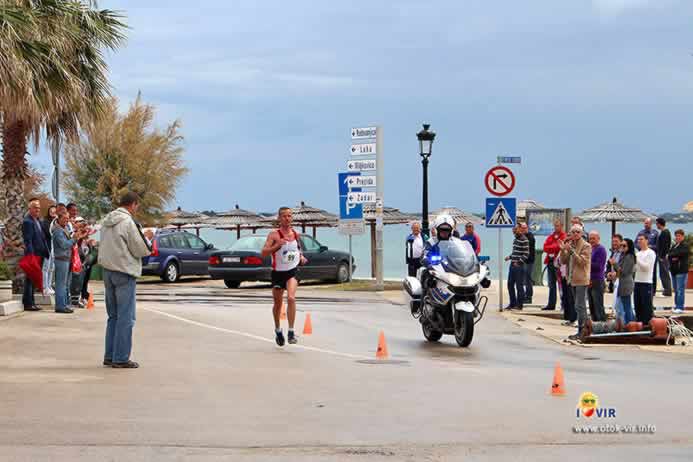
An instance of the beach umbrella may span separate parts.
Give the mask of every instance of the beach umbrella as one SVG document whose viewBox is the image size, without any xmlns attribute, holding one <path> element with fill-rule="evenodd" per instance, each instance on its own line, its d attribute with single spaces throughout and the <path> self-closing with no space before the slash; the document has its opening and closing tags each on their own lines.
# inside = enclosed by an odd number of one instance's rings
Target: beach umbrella
<svg viewBox="0 0 693 462">
<path fill-rule="evenodd" d="M 199 236 L 199 228 L 210 227 L 207 223 L 208 217 L 202 213 L 194 212 L 188 212 L 181 209 L 181 207 L 177 207 L 177 209 L 166 213 L 165 229 L 174 227 L 178 229 L 195 229 L 198 236 Z"/>
<path fill-rule="evenodd" d="M 687 212 L 693 212 L 693 201 L 690 201 L 684 205 L 683 210 Z"/>
<path fill-rule="evenodd" d="M 640 209 L 628 207 L 622 204 L 614 197 L 611 202 L 604 203 L 583 211 L 578 217 L 585 222 L 612 222 L 612 237 L 616 232 L 616 222 L 637 222 L 645 220 L 647 218 L 654 218 L 654 216 L 644 212 Z"/>
<path fill-rule="evenodd" d="M 544 209 L 545 207 L 536 201 L 529 199 L 525 199 L 527 200 L 522 200 L 518 201 L 517 206 L 517 210 L 516 212 L 517 218 L 521 218 L 526 219 L 527 213 L 526 215 L 527 210 L 531 210 Z"/>
<path fill-rule="evenodd" d="M 306 227 L 313 227 L 312 237 L 316 238 L 316 228 L 321 227 L 335 227 L 338 223 L 338 217 L 327 211 L 306 205 L 304 201 L 301 201 L 300 205 L 292 208 L 293 224 L 301 226 L 301 232 L 305 233 Z M 263 218 L 262 222 L 268 227 L 274 227 L 278 226 L 277 215 Z"/>
<path fill-rule="evenodd" d="M 263 221 L 264 217 L 254 212 L 242 209 L 241 210 L 237 203 L 234 208 L 228 211 L 218 213 L 216 216 L 208 218 L 207 223 L 212 225 L 217 229 L 233 230 L 234 228 L 237 232 L 237 238 L 240 238 L 241 229 L 252 229 L 253 233 L 260 228 L 267 227 Z"/>
<path fill-rule="evenodd" d="M 375 266 L 376 260 L 376 221 L 375 204 L 364 204 L 363 209 L 363 215 L 365 222 L 370 226 L 371 244 L 371 269 L 372 277 L 375 277 L 376 270 Z M 398 209 L 390 207 L 383 207 L 383 225 L 406 224 L 419 220 L 419 216 L 402 212 Z"/>
<path fill-rule="evenodd" d="M 455 207 L 449 206 L 437 210 L 433 212 L 429 215 L 429 221 L 432 223 L 438 216 L 446 214 L 452 216 L 458 226 L 468 223 L 475 225 L 480 225 L 484 223 L 484 220 L 477 216 L 471 213 L 463 211 Z"/>
</svg>

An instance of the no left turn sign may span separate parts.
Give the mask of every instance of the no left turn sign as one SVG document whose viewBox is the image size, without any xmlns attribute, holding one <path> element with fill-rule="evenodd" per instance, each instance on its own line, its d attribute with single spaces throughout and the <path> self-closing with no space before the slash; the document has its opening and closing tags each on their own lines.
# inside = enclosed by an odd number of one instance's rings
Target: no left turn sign
<svg viewBox="0 0 693 462">
<path fill-rule="evenodd" d="M 487 172 L 485 179 L 485 185 L 490 194 L 497 196 L 504 196 L 512 192 L 515 186 L 515 177 L 512 171 L 508 168 L 504 166 L 495 166 Z"/>
</svg>

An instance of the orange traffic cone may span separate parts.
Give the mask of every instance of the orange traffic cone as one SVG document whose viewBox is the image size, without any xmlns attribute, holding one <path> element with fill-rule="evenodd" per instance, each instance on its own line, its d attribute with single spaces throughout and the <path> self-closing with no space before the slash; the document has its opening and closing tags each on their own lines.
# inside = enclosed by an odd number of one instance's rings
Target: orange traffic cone
<svg viewBox="0 0 693 462">
<path fill-rule="evenodd" d="M 389 358 L 389 354 L 385 338 L 384 332 L 381 330 L 379 334 L 378 345 L 376 353 L 376 359 L 380 359 L 385 360 Z"/>
<path fill-rule="evenodd" d="M 280 318 L 281 320 L 285 320 L 287 319 L 287 315 L 286 308 L 284 304 L 282 304 L 280 312 Z"/>
<path fill-rule="evenodd" d="M 313 333 L 311 317 L 310 313 L 306 313 L 305 321 L 304 324 L 303 335 L 310 335 Z"/>
<path fill-rule="evenodd" d="M 93 293 L 90 293 L 88 299 L 87 306 L 85 307 L 89 310 L 93 310 L 95 305 L 94 302 L 94 298 Z"/>
<path fill-rule="evenodd" d="M 557 362 L 555 367 L 554 376 L 551 389 L 551 394 L 554 396 L 564 396 L 566 393 L 565 389 L 564 376 L 563 371 L 559 363 Z"/>
</svg>

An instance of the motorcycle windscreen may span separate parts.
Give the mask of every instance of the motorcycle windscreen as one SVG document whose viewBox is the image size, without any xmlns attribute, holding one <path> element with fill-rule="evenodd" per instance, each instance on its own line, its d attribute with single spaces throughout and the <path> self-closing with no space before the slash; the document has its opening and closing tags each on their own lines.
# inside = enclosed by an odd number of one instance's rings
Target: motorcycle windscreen
<svg viewBox="0 0 693 462">
<path fill-rule="evenodd" d="M 446 241 L 439 241 L 438 245 L 440 250 L 441 262 L 446 271 L 465 277 L 480 271 L 478 260 L 474 250 L 469 242 L 454 237 Z"/>
</svg>

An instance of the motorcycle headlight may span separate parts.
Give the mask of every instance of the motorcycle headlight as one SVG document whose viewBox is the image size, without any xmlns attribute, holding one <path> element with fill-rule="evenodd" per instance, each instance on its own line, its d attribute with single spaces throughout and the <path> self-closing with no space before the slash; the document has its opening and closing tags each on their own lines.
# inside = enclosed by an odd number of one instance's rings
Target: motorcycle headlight
<svg viewBox="0 0 693 462">
<path fill-rule="evenodd" d="M 473 274 L 465 278 L 458 275 L 449 273 L 445 273 L 446 282 L 451 285 L 459 287 L 462 286 L 471 286 L 475 285 L 479 283 L 479 274 Z"/>
</svg>

